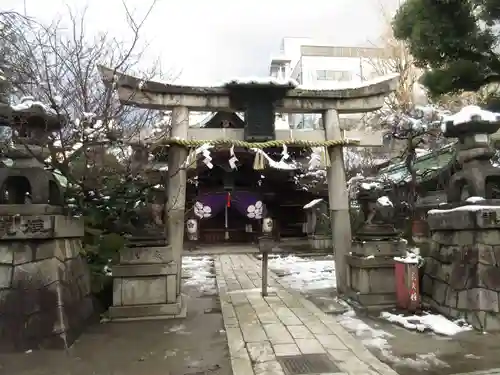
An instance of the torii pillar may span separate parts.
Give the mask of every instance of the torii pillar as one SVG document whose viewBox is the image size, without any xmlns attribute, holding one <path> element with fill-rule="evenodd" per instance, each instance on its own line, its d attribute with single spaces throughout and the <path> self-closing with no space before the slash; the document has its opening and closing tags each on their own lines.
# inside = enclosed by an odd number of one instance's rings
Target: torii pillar
<svg viewBox="0 0 500 375">
<path fill-rule="evenodd" d="M 359 87 L 328 90 L 308 90 L 289 84 L 283 97 L 273 103 L 274 111 L 284 113 L 322 113 L 325 129 L 303 130 L 294 129 L 280 130 L 275 129 L 275 140 L 280 141 L 289 140 L 322 143 L 328 140 L 343 141 L 344 137 L 359 140 L 359 147 L 382 146 L 382 132 L 341 131 L 338 114 L 366 113 L 380 109 L 385 104 L 385 97 L 396 89 L 398 80 L 397 74 L 370 82 L 365 82 Z M 173 111 L 172 120 L 172 138 L 205 141 L 209 143 L 215 140 L 246 141 L 245 129 L 222 129 L 188 128 L 188 111 L 229 111 L 236 112 L 246 110 L 231 100 L 231 93 L 227 86 L 213 87 L 198 87 L 173 85 L 150 81 L 145 82 L 139 78 L 117 73 L 112 69 L 100 67 L 101 74 L 105 82 L 116 86 L 120 100 L 123 104 L 144 108 Z M 345 255 L 351 250 L 351 234 L 348 196 L 347 191 L 342 146 L 336 146 L 329 149 L 331 165 L 328 171 L 329 199 L 331 214 L 331 223 L 336 265 L 337 288 L 340 293 L 347 292 Z M 183 249 L 186 172 L 178 167 L 186 160 L 188 151 L 180 146 L 171 146 L 169 153 L 169 169 L 170 179 L 168 191 L 169 211 L 168 223 L 169 239 L 176 257 L 180 261 Z M 240 82 L 232 82 L 233 86 L 254 85 L 256 81 Z"/>
<path fill-rule="evenodd" d="M 178 266 L 177 289 L 177 294 L 180 295 L 182 267 L 182 254 L 183 250 L 185 213 L 186 189 L 186 169 L 184 165 L 188 155 L 188 150 L 184 147 L 176 145 L 171 145 L 168 156 L 168 172 L 167 195 L 167 205 L 165 213 L 167 222 L 167 233 L 168 243 L 172 248 L 174 260 Z M 188 139 L 189 117 L 189 108 L 182 106 L 177 106 L 172 108 L 171 124 L 171 137 L 183 140 Z"/>
<path fill-rule="evenodd" d="M 347 284 L 347 269 L 345 256 L 349 253 L 351 246 L 352 238 L 349 205 L 348 191 L 346 187 L 346 177 L 344 160 L 343 155 L 343 147 L 333 147 L 329 149 L 329 155 L 331 164 L 327 171 L 330 217 L 332 233 L 332 241 L 335 254 L 335 268 L 337 288 L 339 293 L 345 293 Z M 326 110 L 322 115 L 327 140 L 342 139 L 342 133 L 338 113 L 335 109 Z"/>
</svg>

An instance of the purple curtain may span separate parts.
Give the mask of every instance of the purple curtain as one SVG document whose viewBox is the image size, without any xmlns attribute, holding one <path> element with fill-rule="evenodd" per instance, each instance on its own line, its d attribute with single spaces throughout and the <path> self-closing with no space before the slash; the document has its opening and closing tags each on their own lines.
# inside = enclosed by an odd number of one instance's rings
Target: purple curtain
<svg viewBox="0 0 500 375">
<path fill-rule="evenodd" d="M 263 203 L 261 199 L 256 195 L 250 192 L 236 192 L 232 194 L 231 201 L 231 205 L 235 207 L 241 214 L 251 219 L 255 219 L 257 220 L 262 219 L 265 214 L 265 208 Z"/>
<path fill-rule="evenodd" d="M 194 205 L 194 212 L 197 217 L 201 219 L 205 219 L 210 218 L 214 216 L 221 211 L 225 207 L 227 199 L 226 196 L 228 195 L 225 193 L 209 193 L 198 196 L 197 200 Z"/>
</svg>

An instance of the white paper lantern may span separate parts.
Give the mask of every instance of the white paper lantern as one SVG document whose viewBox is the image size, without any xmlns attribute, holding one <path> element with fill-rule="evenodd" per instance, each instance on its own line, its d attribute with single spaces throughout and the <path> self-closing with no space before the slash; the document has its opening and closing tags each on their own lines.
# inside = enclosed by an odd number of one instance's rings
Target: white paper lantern
<svg viewBox="0 0 500 375">
<path fill-rule="evenodd" d="M 189 219 L 186 224 L 188 233 L 196 233 L 198 229 L 197 226 L 197 220 L 193 219 Z"/>
<path fill-rule="evenodd" d="M 198 229 L 197 220 L 195 219 L 190 219 L 188 220 L 187 220 L 186 224 L 188 235 L 188 239 L 191 240 L 197 240 L 198 238 Z"/>
<path fill-rule="evenodd" d="M 273 228 L 273 219 L 271 218 L 264 218 L 262 222 L 262 229 L 264 233 L 268 233 L 272 232 Z"/>
</svg>

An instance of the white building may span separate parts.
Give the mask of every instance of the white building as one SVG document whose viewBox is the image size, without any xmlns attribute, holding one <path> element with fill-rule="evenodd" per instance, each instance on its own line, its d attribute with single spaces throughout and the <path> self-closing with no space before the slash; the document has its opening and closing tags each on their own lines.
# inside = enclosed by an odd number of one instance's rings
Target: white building
<svg viewBox="0 0 500 375">
<path fill-rule="evenodd" d="M 270 75 L 279 78 L 293 78 L 300 84 L 308 88 L 325 89 L 332 89 L 340 86 L 355 85 L 374 78 L 380 74 L 380 59 L 383 59 L 385 50 L 380 48 L 348 47 L 335 46 L 327 42 L 306 38 L 297 38 L 287 37 L 282 40 L 281 49 L 279 54 L 271 58 L 270 69 Z M 288 121 L 291 128 L 313 128 L 318 126 L 319 115 L 288 115 Z M 350 121 L 357 122 L 361 116 L 347 116 L 343 121 L 348 126 Z"/>
</svg>

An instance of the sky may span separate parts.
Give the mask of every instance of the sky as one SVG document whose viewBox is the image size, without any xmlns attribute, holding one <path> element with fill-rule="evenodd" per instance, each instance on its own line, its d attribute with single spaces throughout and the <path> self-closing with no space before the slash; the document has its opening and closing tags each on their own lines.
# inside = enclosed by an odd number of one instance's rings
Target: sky
<svg viewBox="0 0 500 375">
<path fill-rule="evenodd" d="M 393 13 L 400 0 L 254 0 L 250 1 L 234 0 L 157 0 L 154 7 L 145 24 L 141 34 L 142 42 L 148 45 L 144 65 L 150 64 L 159 58 L 163 69 L 181 73 L 177 83 L 202 83 L 215 82 L 241 76 L 267 76 L 270 57 L 279 53 L 282 37 L 310 37 L 330 41 L 339 46 L 361 46 L 377 40 L 387 24 L 380 9 Z M 105 31 L 123 38 L 131 38 L 121 0 L 1 0 L 1 9 L 24 12 L 45 22 L 65 16 L 68 8 L 80 13 L 86 6 L 86 32 L 90 35 Z M 123 0 L 133 12 L 136 19 L 142 19 L 153 0 Z"/>
</svg>

